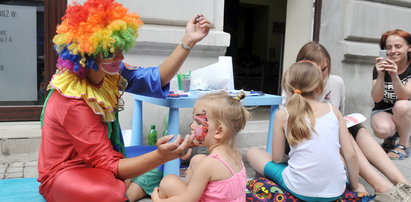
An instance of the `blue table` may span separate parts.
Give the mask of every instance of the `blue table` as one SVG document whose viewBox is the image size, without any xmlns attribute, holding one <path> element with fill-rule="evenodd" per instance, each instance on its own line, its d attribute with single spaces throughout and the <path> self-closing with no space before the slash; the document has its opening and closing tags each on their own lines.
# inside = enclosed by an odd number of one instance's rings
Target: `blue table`
<svg viewBox="0 0 411 202">
<path fill-rule="evenodd" d="M 139 95 L 135 95 L 135 103 L 132 124 L 132 131 L 131 146 L 142 145 L 143 139 L 143 115 L 142 102 L 145 102 L 162 106 L 168 107 L 169 109 L 168 134 L 179 134 L 179 108 L 192 108 L 199 96 L 203 95 L 205 91 L 191 91 L 189 96 L 185 97 L 167 97 L 165 99 Z M 281 103 L 281 96 L 267 94 L 260 96 L 248 96 L 241 102 L 245 106 L 271 106 L 267 143 L 267 152 L 271 153 L 272 141 L 273 126 L 275 114 Z M 179 175 L 180 160 L 178 159 L 168 162 L 164 166 L 164 175 L 173 174 Z"/>
</svg>

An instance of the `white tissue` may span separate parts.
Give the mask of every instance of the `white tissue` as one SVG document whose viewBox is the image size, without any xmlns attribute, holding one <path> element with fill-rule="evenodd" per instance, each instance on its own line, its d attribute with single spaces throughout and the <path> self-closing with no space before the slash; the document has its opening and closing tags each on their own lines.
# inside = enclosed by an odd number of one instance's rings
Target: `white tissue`
<svg viewBox="0 0 411 202">
<path fill-rule="evenodd" d="M 232 90 L 234 89 L 233 73 L 232 58 L 228 56 L 219 56 L 219 60 L 218 62 L 202 68 L 192 71 L 191 75 L 191 79 L 190 90 L 217 90 L 221 89 Z"/>
</svg>

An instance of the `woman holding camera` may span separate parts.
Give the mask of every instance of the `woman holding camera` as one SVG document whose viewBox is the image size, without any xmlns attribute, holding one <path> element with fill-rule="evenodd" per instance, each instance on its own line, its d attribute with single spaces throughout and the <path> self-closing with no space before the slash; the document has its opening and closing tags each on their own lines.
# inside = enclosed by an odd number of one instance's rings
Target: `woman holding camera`
<svg viewBox="0 0 411 202">
<path fill-rule="evenodd" d="M 397 29 L 385 32 L 381 37 L 380 42 L 380 48 L 387 51 L 387 56 L 385 60 L 383 57 L 376 58 L 376 63 L 373 72 L 373 78 L 371 94 L 375 103 L 371 117 L 371 125 L 377 137 L 384 139 L 383 147 L 388 150 L 388 156 L 392 159 L 397 159 L 401 160 L 409 157 L 409 149 L 408 149 L 411 132 L 411 104 L 410 100 L 411 96 L 411 82 L 408 82 L 411 77 L 410 57 L 411 57 L 411 34 L 402 30 Z M 395 145 L 396 135 L 397 132 L 399 136 L 399 143 Z"/>
</svg>

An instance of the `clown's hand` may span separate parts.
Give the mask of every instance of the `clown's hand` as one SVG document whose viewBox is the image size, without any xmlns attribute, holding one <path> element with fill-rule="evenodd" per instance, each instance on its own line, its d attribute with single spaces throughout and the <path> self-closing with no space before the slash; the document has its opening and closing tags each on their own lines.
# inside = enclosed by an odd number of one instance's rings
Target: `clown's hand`
<svg viewBox="0 0 411 202">
<path fill-rule="evenodd" d="M 191 48 L 198 42 L 200 41 L 208 35 L 211 25 L 211 23 L 202 15 L 204 14 L 198 14 L 189 21 L 186 26 L 186 31 L 184 36 L 182 40 L 183 43 L 187 45 Z"/>
<path fill-rule="evenodd" d="M 169 161 L 177 158 L 186 159 L 191 156 L 191 148 L 189 148 L 189 144 L 193 141 L 194 135 L 186 135 L 184 139 L 179 135 L 178 135 L 174 141 L 170 142 L 169 142 L 173 137 L 173 135 L 169 135 L 167 136 L 161 137 L 161 138 L 157 140 L 157 150 L 163 160 Z"/>
<path fill-rule="evenodd" d="M 193 140 L 189 143 L 189 147 L 202 146 L 202 141 L 197 140 L 197 138 L 193 138 Z"/>
</svg>

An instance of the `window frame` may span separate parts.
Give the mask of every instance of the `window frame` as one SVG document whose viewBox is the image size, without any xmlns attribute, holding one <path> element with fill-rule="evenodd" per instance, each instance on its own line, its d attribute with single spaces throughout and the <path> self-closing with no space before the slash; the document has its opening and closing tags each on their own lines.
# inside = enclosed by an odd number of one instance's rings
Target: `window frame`
<svg viewBox="0 0 411 202">
<path fill-rule="evenodd" d="M 50 80 L 56 69 L 56 65 L 57 55 L 55 51 L 53 46 L 52 39 L 54 37 L 56 28 L 61 21 L 61 17 L 64 15 L 67 4 L 67 0 L 31 0 L 38 2 L 44 2 L 44 53 L 45 57 L 44 66 L 44 74 L 46 83 L 48 84 Z M 39 121 L 42 109 L 42 105 L 25 105 L 19 106 L 0 106 L 0 122 L 11 121 Z"/>
</svg>

